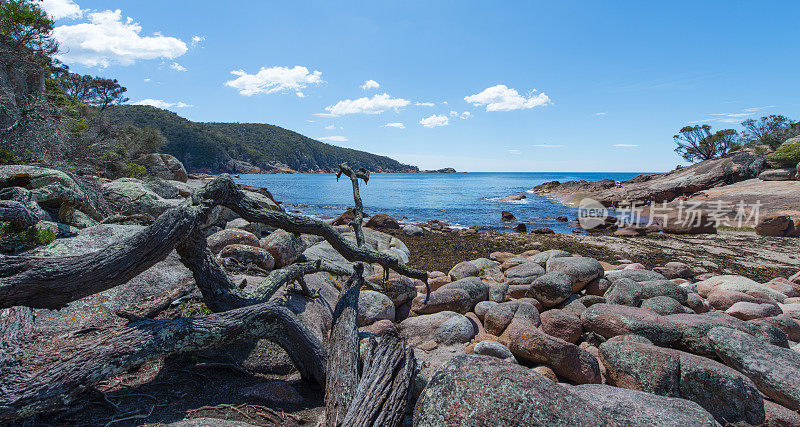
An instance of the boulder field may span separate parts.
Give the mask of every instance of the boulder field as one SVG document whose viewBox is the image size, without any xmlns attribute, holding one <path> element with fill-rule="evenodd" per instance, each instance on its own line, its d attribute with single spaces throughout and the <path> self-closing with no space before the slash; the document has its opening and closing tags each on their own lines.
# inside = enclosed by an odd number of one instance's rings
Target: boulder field
<svg viewBox="0 0 800 427">
<path fill-rule="evenodd" d="M 497 252 L 488 257 L 460 262 L 447 272 L 429 272 L 430 294 L 421 282 L 407 281 L 417 293 L 411 301 L 395 305 L 395 319 L 389 319 L 391 298 L 379 299 L 381 278 L 373 275 L 371 289 L 362 291 L 362 299 L 369 302 L 373 325 L 362 324 L 363 334 L 398 334 L 414 347 L 417 357 L 423 361 L 419 384 L 424 384 L 415 407 L 413 421 L 419 425 L 676 425 L 795 425 L 800 407 L 800 353 L 797 341 L 800 332 L 800 275 L 760 283 L 739 275 L 713 275 L 682 262 L 671 262 L 651 270 L 629 260 L 609 264 L 561 250 L 530 251 L 520 254 Z"/>
</svg>

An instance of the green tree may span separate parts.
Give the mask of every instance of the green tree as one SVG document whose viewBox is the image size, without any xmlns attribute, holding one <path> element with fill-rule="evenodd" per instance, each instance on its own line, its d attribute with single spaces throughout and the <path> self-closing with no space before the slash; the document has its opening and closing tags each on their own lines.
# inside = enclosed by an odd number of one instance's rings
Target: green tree
<svg viewBox="0 0 800 427">
<path fill-rule="evenodd" d="M 737 142 L 738 134 L 734 129 L 726 129 L 718 131 L 712 134 L 710 125 L 704 124 L 705 125 L 686 126 L 681 129 L 678 134 L 672 137 L 677 145 L 675 151 L 688 161 L 693 162 L 702 161 L 716 158 L 737 150 L 741 148 L 740 144 Z"/>
<path fill-rule="evenodd" d="M 90 105 L 99 106 L 102 112 L 108 105 L 115 104 L 121 104 L 129 100 L 123 95 L 127 90 L 125 87 L 121 86 L 117 80 L 87 75 L 80 75 L 72 73 L 67 73 L 61 77 L 61 84 L 65 94 L 68 98 L 74 102 L 83 102 Z"/>
<path fill-rule="evenodd" d="M 783 135 L 792 125 L 792 121 L 784 115 L 771 115 L 759 118 L 758 120 L 752 119 L 748 119 L 741 123 L 745 130 L 741 137 L 743 143 L 747 145 L 766 145 L 773 149 L 778 148 L 783 141 Z"/>
<path fill-rule="evenodd" d="M 24 47 L 40 53 L 45 57 L 49 56 L 57 51 L 57 44 L 52 37 L 53 22 L 40 5 L 40 1 L 32 0 L 0 0 L 0 34 L 8 39 L 18 49 Z"/>
</svg>

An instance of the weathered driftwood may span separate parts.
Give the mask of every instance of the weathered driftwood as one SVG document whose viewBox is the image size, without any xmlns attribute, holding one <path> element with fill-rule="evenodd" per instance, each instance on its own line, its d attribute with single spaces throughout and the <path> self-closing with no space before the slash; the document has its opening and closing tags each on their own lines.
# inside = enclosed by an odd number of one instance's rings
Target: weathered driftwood
<svg viewBox="0 0 800 427">
<path fill-rule="evenodd" d="M 1 311 L 0 317 L 7 326 L 1 327 L 3 356 L 0 360 L 0 423 L 22 418 L 63 406 L 87 388 L 112 375 L 120 373 L 154 359 L 177 353 L 205 349 L 241 340 L 270 339 L 279 343 L 286 351 L 303 376 L 321 383 L 325 380 L 326 349 L 291 311 L 275 302 L 269 302 L 197 318 L 184 318 L 164 320 L 142 319 L 119 326 L 104 328 L 67 337 L 26 337 L 31 320 L 30 309 L 17 307 Z"/>
<path fill-rule="evenodd" d="M 249 221 L 260 222 L 296 233 L 316 234 L 323 237 L 348 260 L 378 263 L 407 276 L 427 279 L 427 273 L 403 265 L 395 257 L 351 244 L 330 225 L 315 220 L 263 209 L 240 192 L 229 176 L 224 175 L 195 192 L 186 202 L 165 212 L 150 226 L 132 236 L 91 254 L 78 257 L 0 257 L 0 308 L 15 306 L 58 308 L 72 301 L 122 284 L 166 257 L 172 249 L 177 249 L 185 265 L 190 268 L 209 308 L 218 312 L 207 317 L 166 320 L 143 319 L 134 313 L 120 313 L 132 321 L 123 326 L 106 327 L 62 337 L 30 337 L 31 309 L 18 307 L 3 311 L 0 369 L 0 422 L 25 417 L 62 406 L 88 387 L 107 377 L 165 355 L 217 346 L 233 341 L 266 338 L 281 344 L 303 377 L 322 383 L 326 380 L 327 351 L 321 341 L 287 308 L 276 302 L 266 302 L 281 285 L 296 280 L 304 287 L 303 275 L 321 270 L 341 275 L 344 270 L 318 262 L 303 262 L 272 272 L 256 289 L 245 291 L 235 286 L 210 253 L 198 228 L 215 205 L 224 205 Z M 356 325 L 358 291 L 363 281 L 363 265 L 357 264 L 355 276 L 341 299 L 342 307 L 336 317 L 346 319 L 331 346 L 336 350 L 344 342 L 352 380 L 359 376 Z M 337 404 L 336 419 L 343 420 L 353 399 L 357 383 L 348 380 L 346 399 Z M 397 406 L 380 403 L 392 401 L 384 399 L 363 404 L 372 407 L 383 404 L 383 409 L 368 412 L 380 414 Z M 387 395 L 405 395 L 407 387 Z M 375 419 L 395 419 L 390 415 L 384 414 Z"/>
<path fill-rule="evenodd" d="M 197 229 L 213 207 L 219 204 L 231 209 L 243 218 L 253 222 L 258 222 L 298 234 L 322 235 L 346 260 L 376 263 L 406 276 L 420 279 L 427 283 L 427 272 L 406 266 L 393 256 L 355 245 L 347 240 L 330 225 L 315 219 L 264 209 L 239 190 L 229 175 L 223 175 L 197 191 L 183 204 L 168 210 L 151 225 L 136 234 L 89 255 L 46 258 L 23 256 L 0 256 L 0 308 L 22 305 L 37 308 L 57 309 L 73 301 L 125 283 L 163 259 Z"/>
<path fill-rule="evenodd" d="M 363 216 L 363 203 L 360 195 L 358 181 L 359 178 L 363 180 L 366 185 L 369 179 L 369 171 L 363 168 L 353 171 L 346 162 L 339 165 L 339 170 L 336 174 L 337 182 L 340 177 L 343 174 L 350 178 L 352 185 L 355 207 L 354 212 L 355 214 L 351 224 L 354 230 L 356 238 L 356 243 L 358 247 L 363 247 L 365 243 L 364 233 L 362 228 Z"/>
<path fill-rule="evenodd" d="M 384 426 L 393 427 L 399 425 L 402 421 L 411 397 L 411 393 L 414 377 L 418 371 L 417 363 L 412 349 L 397 337 L 385 336 L 378 340 L 371 338 L 367 343 L 364 359 L 361 379 L 352 401 L 342 424 L 348 426 Z"/>
<path fill-rule="evenodd" d="M 327 362 L 327 374 L 325 386 L 326 420 L 325 425 L 334 427 L 343 425 L 346 414 L 355 394 L 359 378 L 359 361 L 357 320 L 358 312 L 358 302 L 360 289 L 364 282 L 363 277 L 364 266 L 359 263 L 354 266 L 354 274 L 347 282 L 334 310 L 331 330 L 328 341 L 329 356 Z"/>
<path fill-rule="evenodd" d="M 34 225 L 39 221 L 35 214 L 30 211 L 27 206 L 20 202 L 12 200 L 0 200 L 0 221 L 10 222 L 12 226 L 18 229 L 23 229 Z"/>
</svg>

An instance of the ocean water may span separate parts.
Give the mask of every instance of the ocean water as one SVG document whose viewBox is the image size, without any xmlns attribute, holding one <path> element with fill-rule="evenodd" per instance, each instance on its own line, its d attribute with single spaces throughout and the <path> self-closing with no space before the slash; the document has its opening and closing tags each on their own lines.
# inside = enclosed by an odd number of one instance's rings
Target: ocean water
<svg viewBox="0 0 800 427">
<path fill-rule="evenodd" d="M 572 233 L 572 227 L 555 219 L 562 214 L 573 220 L 577 217 L 577 208 L 560 204 L 550 198 L 524 192 L 537 185 L 550 181 L 586 180 L 593 181 L 608 178 L 622 181 L 632 178 L 637 173 L 554 173 L 534 172 L 528 173 L 482 172 L 445 174 L 433 173 L 404 173 L 371 174 L 368 185 L 360 184 L 365 213 L 372 214 L 380 212 L 388 214 L 405 223 L 417 223 L 435 219 L 464 227 L 472 226 L 499 231 L 509 231 L 520 222 L 525 222 L 529 228 L 548 227 L 559 233 Z M 334 218 L 353 205 L 350 178 L 344 177 L 337 182 L 334 174 L 298 174 L 276 175 L 242 175 L 236 182 L 256 186 L 266 187 L 287 211 L 325 219 Z M 499 202 L 497 198 L 525 193 L 527 198 L 519 201 Z M 501 222 L 501 213 L 504 209 L 517 216 L 517 221 Z"/>
</svg>

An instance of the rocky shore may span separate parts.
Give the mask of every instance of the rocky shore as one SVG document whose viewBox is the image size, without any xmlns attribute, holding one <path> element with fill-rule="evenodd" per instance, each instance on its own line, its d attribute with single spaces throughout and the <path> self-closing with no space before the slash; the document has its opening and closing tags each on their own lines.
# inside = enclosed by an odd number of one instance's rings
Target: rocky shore
<svg viewBox="0 0 800 427">
<path fill-rule="evenodd" d="M 422 367 L 415 379 L 405 425 L 753 425 L 800 425 L 800 263 L 797 239 L 722 231 L 718 234 L 618 236 L 503 233 L 449 230 L 443 222 L 401 226 L 395 219 L 377 212 L 364 221 L 366 247 L 428 272 L 428 283 L 385 270 L 378 264 L 368 264 L 358 298 L 359 339 L 398 335 L 412 348 Z M 220 348 L 167 356 L 106 379 L 74 400 L 67 411 L 38 415 L 28 422 L 50 424 L 90 424 L 113 421 L 118 424 L 210 425 L 225 422 L 235 425 L 298 425 L 318 422 L 325 406 L 321 386 L 302 380 L 286 351 L 268 340 L 251 340 Z M 185 202 L 206 181 L 190 179 L 177 169 L 165 167 L 160 176 L 141 181 L 128 178 L 88 184 L 64 172 L 28 166 L 0 166 L 0 186 L 30 193 L 30 206 L 40 208 L 40 228 L 57 229 L 59 237 L 47 245 L 20 249 L 20 253 L 39 257 L 88 256 L 140 232 L 161 214 Z M 174 250 L 166 258 L 124 284 L 73 302 L 60 310 L 36 309 L 35 333 L 62 336 L 130 322 L 118 313 L 148 309 L 156 320 L 211 316 L 192 274 Z M 354 267 L 323 238 L 308 234 L 294 234 L 246 220 L 227 208 L 216 207 L 202 227 L 207 246 L 216 261 L 243 290 L 254 289 L 274 271 L 317 259 L 351 272 Z M 322 341 L 330 332 L 331 318 L 344 278 L 321 271 L 305 276 L 304 282 L 316 296 L 308 298 L 286 284 L 270 299 L 286 306 Z M 282 211 L 266 190 L 243 186 L 240 190 L 266 210 Z M 333 224 L 348 242 L 356 242 L 347 212 Z M 98 209 L 97 196 L 114 207 Z"/>
</svg>

